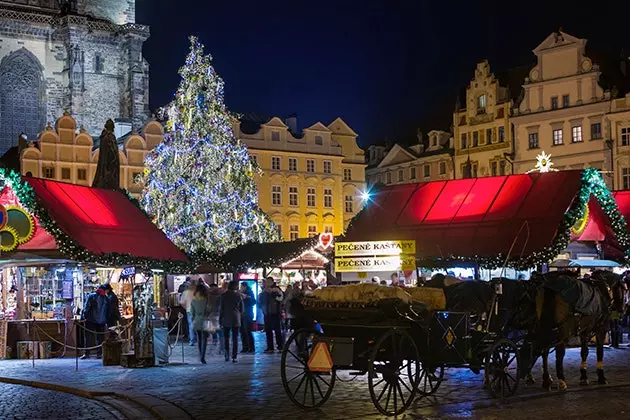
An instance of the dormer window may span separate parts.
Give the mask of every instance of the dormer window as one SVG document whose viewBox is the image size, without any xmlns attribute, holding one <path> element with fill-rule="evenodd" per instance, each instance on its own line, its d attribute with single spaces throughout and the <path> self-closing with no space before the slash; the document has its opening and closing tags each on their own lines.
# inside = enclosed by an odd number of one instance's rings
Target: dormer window
<svg viewBox="0 0 630 420">
<path fill-rule="evenodd" d="M 280 141 L 280 132 L 278 131 L 272 131 L 271 136 L 272 141 Z"/>
<path fill-rule="evenodd" d="M 437 136 L 433 136 L 432 139 L 432 146 L 437 146 Z"/>
<path fill-rule="evenodd" d="M 484 113 L 486 108 L 487 103 L 486 102 L 486 95 L 484 94 L 485 95 L 480 95 L 478 98 L 477 106 L 479 114 L 480 113 Z"/>
<path fill-rule="evenodd" d="M 316 135 L 315 138 L 315 144 L 318 145 L 323 145 L 323 137 L 319 135 Z"/>
</svg>

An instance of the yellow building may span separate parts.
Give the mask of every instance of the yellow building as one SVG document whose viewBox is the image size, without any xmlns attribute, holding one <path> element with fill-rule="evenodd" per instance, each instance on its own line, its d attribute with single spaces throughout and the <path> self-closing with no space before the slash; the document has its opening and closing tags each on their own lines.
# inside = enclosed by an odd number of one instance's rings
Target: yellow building
<svg viewBox="0 0 630 420">
<path fill-rule="evenodd" d="M 367 182 L 371 185 L 382 184 L 387 185 L 413 183 L 431 181 L 453 179 L 453 157 L 452 138 L 449 132 L 438 130 L 431 130 L 425 138 L 419 132 L 418 143 L 409 147 L 405 147 L 399 144 L 395 144 L 387 150 L 385 146 L 371 145 L 368 150 L 368 166 L 366 170 Z"/>
<path fill-rule="evenodd" d="M 512 152 L 512 127 L 510 123 L 510 117 L 514 96 L 520 94 L 520 86 L 523 78 L 518 76 L 523 73 L 522 69 L 517 68 L 504 73 L 497 77 L 490 71 L 489 63 L 485 60 L 477 64 L 474 76 L 466 90 L 465 104 L 456 107 L 453 117 L 453 125 L 455 153 L 454 165 L 456 178 L 493 176 L 511 174 L 513 170 L 508 159 Z M 516 90 L 509 87 L 516 80 Z"/>
<path fill-rule="evenodd" d="M 84 185 L 91 185 L 95 176 L 99 153 L 98 149 L 94 150 L 93 138 L 82 128 L 77 130 L 76 120 L 66 112 L 62 117 L 57 120 L 54 128 L 50 125 L 39 135 L 37 143 L 32 142 L 20 152 L 20 166 L 22 174 L 31 176 Z M 140 179 L 144 166 L 144 160 L 148 152 L 163 140 L 164 134 L 162 126 L 159 122 L 151 121 L 144 126 L 142 136 L 132 133 L 122 140 L 123 148 L 119 150 L 120 166 L 120 186 L 136 197 L 140 197 L 143 185 Z"/>
<path fill-rule="evenodd" d="M 630 94 L 626 94 L 623 98 L 613 99 L 610 112 L 606 116 L 608 123 L 611 142 L 614 148 L 614 155 L 615 157 L 613 167 L 615 178 L 612 185 L 613 189 L 619 189 L 630 190 Z"/>
<path fill-rule="evenodd" d="M 257 179 L 260 206 L 281 230 L 282 237 L 287 240 L 316 235 L 321 232 L 331 232 L 336 235 L 344 232 L 351 218 L 359 211 L 363 204 L 361 194 L 365 189 L 365 173 L 364 152 L 357 146 L 357 135 L 340 117 L 327 126 L 319 122 L 303 130 L 301 137 L 295 135 L 295 120 L 287 121 L 292 125 L 291 129 L 279 118 L 275 117 L 264 123 L 245 128 L 245 122 L 235 121 L 234 130 L 238 138 L 247 146 L 251 156 L 255 159 L 262 170 L 262 176 Z"/>
</svg>

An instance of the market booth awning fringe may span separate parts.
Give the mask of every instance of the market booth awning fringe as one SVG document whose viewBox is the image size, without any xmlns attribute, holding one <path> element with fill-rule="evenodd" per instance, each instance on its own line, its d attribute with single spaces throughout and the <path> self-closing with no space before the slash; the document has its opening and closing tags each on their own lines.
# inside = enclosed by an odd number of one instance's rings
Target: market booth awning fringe
<svg viewBox="0 0 630 420">
<path fill-rule="evenodd" d="M 508 258 L 507 265 L 518 268 L 533 267 L 541 263 L 550 261 L 564 249 L 572 239 L 588 241 L 609 241 L 622 257 L 626 255 L 630 244 L 625 218 L 620 213 L 613 196 L 595 168 L 582 171 L 565 171 L 430 182 L 386 187 L 380 190 L 373 199 L 352 221 L 345 236 L 345 241 L 416 239 L 416 257 L 424 267 L 460 262 L 472 262 L 488 268 L 502 267 Z M 609 238 L 608 232 L 614 233 L 614 238 Z"/>
</svg>

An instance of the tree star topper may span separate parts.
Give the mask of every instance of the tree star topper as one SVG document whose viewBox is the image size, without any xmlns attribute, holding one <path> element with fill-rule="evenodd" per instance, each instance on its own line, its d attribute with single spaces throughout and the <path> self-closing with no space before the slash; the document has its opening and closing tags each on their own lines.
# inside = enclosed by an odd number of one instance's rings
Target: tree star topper
<svg viewBox="0 0 630 420">
<path fill-rule="evenodd" d="M 556 172 L 559 170 L 552 168 L 553 164 L 551 160 L 551 156 L 542 151 L 543 152 L 536 157 L 537 161 L 535 167 L 531 170 L 526 173 L 536 172 L 537 171 L 541 173 L 552 172 Z"/>
</svg>

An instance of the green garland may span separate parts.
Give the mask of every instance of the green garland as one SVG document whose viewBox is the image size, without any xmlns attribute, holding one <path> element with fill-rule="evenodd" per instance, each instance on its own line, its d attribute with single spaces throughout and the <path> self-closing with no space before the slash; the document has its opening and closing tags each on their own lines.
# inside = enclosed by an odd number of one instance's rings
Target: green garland
<svg viewBox="0 0 630 420">
<path fill-rule="evenodd" d="M 80 245 L 63 230 L 59 226 L 37 199 L 33 188 L 21 178 L 20 174 L 14 171 L 0 168 L 0 177 L 13 191 L 21 204 L 34 216 L 38 219 L 40 224 L 55 240 L 61 254 L 77 262 L 92 263 L 111 267 L 134 266 L 141 270 L 160 269 L 170 273 L 185 272 L 189 269 L 189 263 L 185 262 L 136 257 L 128 254 L 109 253 L 100 255 L 95 255 Z"/>
<path fill-rule="evenodd" d="M 591 194 L 596 198 L 608 220 L 615 234 L 618 243 L 625 253 L 624 263 L 630 262 L 630 239 L 625 218 L 621 213 L 613 196 L 599 172 L 593 168 L 588 168 L 582 171 L 580 189 L 570 208 L 565 214 L 559 227 L 558 232 L 551 245 L 524 257 L 512 257 L 506 262 L 506 256 L 502 254 L 490 257 L 476 255 L 472 256 L 461 256 L 451 255 L 445 258 L 421 261 L 420 265 L 427 268 L 442 267 L 463 262 L 476 263 L 480 268 L 489 269 L 501 268 L 505 265 L 520 270 L 524 270 L 543 264 L 548 263 L 568 246 L 571 236 L 571 227 L 584 216 Z M 368 207 L 366 206 L 352 219 L 348 227 L 348 231 L 354 222 L 363 212 Z"/>
</svg>

